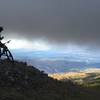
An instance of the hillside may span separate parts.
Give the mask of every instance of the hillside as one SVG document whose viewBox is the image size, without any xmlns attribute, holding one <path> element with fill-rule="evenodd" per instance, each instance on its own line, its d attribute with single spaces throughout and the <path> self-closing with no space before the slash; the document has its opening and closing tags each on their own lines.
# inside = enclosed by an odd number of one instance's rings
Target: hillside
<svg viewBox="0 0 100 100">
<path fill-rule="evenodd" d="M 100 86 L 100 68 L 88 68 L 82 71 L 73 72 L 59 73 L 49 74 L 49 77 L 51 77 L 58 80 L 63 81 L 71 80 L 72 81 L 81 85 L 87 86 L 91 87 L 89 86 L 98 86 L 96 85 Z"/>
<path fill-rule="evenodd" d="M 15 61 L 14 65 L 6 60 L 2 61 L 0 61 L 0 100 L 86 100 L 90 99 L 93 100 L 98 100 L 98 97 L 100 97 L 100 93 L 99 92 L 100 88 L 99 87 L 96 92 L 96 89 L 97 88 L 87 88 L 77 85 L 76 85 L 72 82 L 71 81 L 63 82 L 57 80 L 49 77 L 49 76 L 42 71 L 40 71 L 34 67 L 32 66 L 28 66 L 26 63 Z"/>
</svg>

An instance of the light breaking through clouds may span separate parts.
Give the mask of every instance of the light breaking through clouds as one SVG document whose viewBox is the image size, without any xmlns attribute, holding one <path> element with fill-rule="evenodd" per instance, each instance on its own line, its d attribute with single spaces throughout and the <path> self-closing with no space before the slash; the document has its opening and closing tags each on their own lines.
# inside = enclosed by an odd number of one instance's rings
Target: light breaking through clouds
<svg viewBox="0 0 100 100">
<path fill-rule="evenodd" d="M 16 39 L 25 39 L 29 41 L 32 41 L 37 39 L 41 39 L 41 38 L 48 42 L 52 44 L 59 44 L 74 43 L 80 45 L 80 44 L 85 45 L 93 45 L 98 44 L 99 47 L 100 37 L 100 1 L 98 0 L 1 0 L 0 3 L 0 25 L 4 26 L 5 28 L 5 32 L 7 33 L 8 37 Z"/>
</svg>

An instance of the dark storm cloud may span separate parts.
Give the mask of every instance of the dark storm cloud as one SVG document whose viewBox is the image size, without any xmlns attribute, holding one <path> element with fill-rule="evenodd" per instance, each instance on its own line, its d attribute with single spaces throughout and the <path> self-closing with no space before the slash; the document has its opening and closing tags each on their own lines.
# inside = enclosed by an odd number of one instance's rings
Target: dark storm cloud
<svg viewBox="0 0 100 100">
<path fill-rule="evenodd" d="M 75 42 L 76 43 L 99 43 L 100 41 L 99 36 L 100 38 L 100 1 L 98 0 L 0 0 L 0 24 L 7 28 L 6 31 L 7 34 L 8 32 L 10 37 L 11 35 L 15 38 L 17 38 L 20 34 L 20 38 L 25 38 L 30 40 L 31 39 L 44 37 L 45 38 L 49 41 L 53 41 L 57 43 Z"/>
</svg>

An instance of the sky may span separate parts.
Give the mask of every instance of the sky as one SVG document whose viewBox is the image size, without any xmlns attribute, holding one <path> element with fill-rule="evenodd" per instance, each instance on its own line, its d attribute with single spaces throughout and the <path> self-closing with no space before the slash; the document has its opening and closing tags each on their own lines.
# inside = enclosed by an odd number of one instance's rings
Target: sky
<svg viewBox="0 0 100 100">
<path fill-rule="evenodd" d="M 9 46 L 13 48 L 14 44 L 16 44 L 14 48 L 26 47 L 30 47 L 30 49 L 33 45 L 33 49 L 40 48 L 42 50 L 46 49 L 47 50 L 51 48 L 54 49 L 54 46 L 56 50 L 57 48 L 62 49 L 70 47 L 68 46 L 70 45 L 74 47 L 75 47 L 75 45 L 79 46 L 79 48 L 85 48 L 91 51 L 91 50 L 96 51 L 96 50 L 100 50 L 100 44 L 99 46 L 100 38 L 100 1 L 98 0 L 0 0 L 0 26 L 4 26 L 4 32 L 1 34 L 5 34 L 6 39 L 11 39 L 13 43 Z"/>
</svg>

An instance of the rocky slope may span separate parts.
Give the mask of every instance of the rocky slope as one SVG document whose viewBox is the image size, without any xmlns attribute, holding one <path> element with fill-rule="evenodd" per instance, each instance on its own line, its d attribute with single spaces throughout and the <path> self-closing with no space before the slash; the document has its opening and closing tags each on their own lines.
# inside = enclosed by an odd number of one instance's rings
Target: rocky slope
<svg viewBox="0 0 100 100">
<path fill-rule="evenodd" d="M 39 71 L 39 70 L 32 66 L 28 66 L 26 63 L 14 61 L 16 62 L 13 65 L 12 63 L 7 61 L 8 60 L 3 60 L 5 61 L 0 61 L 0 100 L 87 100 L 89 99 L 94 100 L 98 100 L 99 95 L 100 93 L 97 94 L 97 92 L 94 93 L 91 89 L 85 88 L 82 87 L 74 84 L 70 81 L 64 82 L 59 81 L 55 79 L 48 77 L 49 76 L 42 71 Z"/>
</svg>

